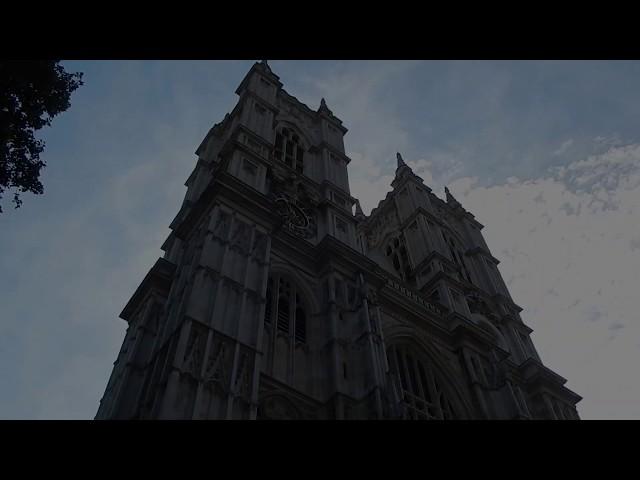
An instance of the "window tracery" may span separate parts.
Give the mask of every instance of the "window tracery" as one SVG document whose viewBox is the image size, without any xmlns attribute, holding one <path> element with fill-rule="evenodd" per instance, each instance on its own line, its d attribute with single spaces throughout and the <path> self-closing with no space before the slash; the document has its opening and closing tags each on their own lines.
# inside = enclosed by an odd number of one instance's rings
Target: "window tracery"
<svg viewBox="0 0 640 480">
<path fill-rule="evenodd" d="M 300 293 L 297 290 L 295 283 L 291 281 L 287 278 L 278 274 L 272 274 L 268 279 L 264 320 L 266 327 L 275 329 L 288 336 L 293 336 L 296 342 L 306 343 L 307 337 L 307 319 L 305 306 Z"/>
<path fill-rule="evenodd" d="M 428 420 L 433 419 L 444 420 L 460 418 L 457 413 L 449 396 L 445 390 L 439 376 L 435 373 L 433 365 L 422 356 L 415 353 L 410 347 L 395 345 L 387 350 L 389 364 L 396 380 L 398 389 L 401 394 L 401 403 L 403 407 L 402 418 L 409 419 Z"/>
<path fill-rule="evenodd" d="M 409 280 L 411 276 L 411 267 L 408 256 L 407 250 L 403 242 L 399 236 L 391 238 L 391 239 L 388 243 L 384 253 L 388 256 L 394 268 L 402 280 Z"/>
<path fill-rule="evenodd" d="M 303 144 L 298 134 L 296 134 L 291 128 L 281 127 L 276 133 L 274 152 L 274 158 L 284 163 L 291 168 L 295 169 L 298 173 L 302 174 L 304 171 L 304 149 Z"/>
</svg>

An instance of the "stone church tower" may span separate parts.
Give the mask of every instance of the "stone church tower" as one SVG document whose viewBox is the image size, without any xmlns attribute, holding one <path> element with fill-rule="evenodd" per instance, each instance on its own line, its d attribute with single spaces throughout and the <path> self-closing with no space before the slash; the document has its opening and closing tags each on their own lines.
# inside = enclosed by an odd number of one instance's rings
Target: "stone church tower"
<svg viewBox="0 0 640 480">
<path fill-rule="evenodd" d="M 211 129 L 196 152 L 199 160 L 186 182 L 187 194 L 162 248 L 165 256 L 157 260 L 120 315 L 129 326 L 97 414 L 96 419 L 579 419 L 575 406 L 581 397 L 564 387 L 565 380 L 542 364 L 529 336 L 532 331 L 522 321 L 482 235 L 482 227 L 448 191 L 443 202 L 398 155 L 392 190 L 367 217 L 350 193 L 343 137 L 347 130 L 323 100 L 315 112 L 289 94 L 265 61 L 254 64 L 236 90 L 239 100 L 233 111 Z"/>
</svg>

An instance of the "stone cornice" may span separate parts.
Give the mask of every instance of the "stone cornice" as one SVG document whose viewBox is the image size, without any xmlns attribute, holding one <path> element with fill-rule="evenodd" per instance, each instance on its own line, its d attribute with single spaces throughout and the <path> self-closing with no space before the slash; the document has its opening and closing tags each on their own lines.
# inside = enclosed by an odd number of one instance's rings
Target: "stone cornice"
<svg viewBox="0 0 640 480">
<path fill-rule="evenodd" d="M 524 380 L 526 387 L 530 394 L 542 391 L 548 391 L 573 403 L 576 403 L 583 399 L 582 397 L 564 386 L 566 379 L 549 369 L 533 358 L 529 358 L 518 367 L 518 371 Z"/>
<path fill-rule="evenodd" d="M 481 255 L 489 259 L 494 263 L 497 265 L 501 262 L 491 254 L 488 250 L 481 246 L 475 246 L 475 247 L 468 249 L 465 253 L 466 256 Z"/>
<path fill-rule="evenodd" d="M 471 346 L 484 353 L 491 350 L 495 350 L 498 356 L 500 361 L 505 360 L 511 357 L 510 353 L 504 350 L 496 344 L 490 334 L 467 318 L 457 312 L 451 312 L 448 317 L 451 332 L 456 343 L 456 347 Z"/>
<path fill-rule="evenodd" d="M 331 263 L 336 264 L 341 263 L 354 271 L 359 271 L 365 274 L 369 278 L 378 278 L 380 283 L 382 283 L 379 274 L 379 267 L 377 263 L 362 254 L 343 242 L 330 235 L 326 235 L 315 247 L 315 261 L 319 269 L 323 266 Z"/>
<path fill-rule="evenodd" d="M 261 396 L 282 395 L 286 395 L 296 403 L 300 402 L 302 404 L 307 407 L 319 407 L 324 405 L 323 401 L 303 393 L 267 374 L 261 372 L 261 379 L 260 384 Z"/>
<path fill-rule="evenodd" d="M 314 185 L 319 186 L 322 190 L 329 189 L 334 190 L 338 193 L 344 196 L 345 198 L 355 204 L 356 199 L 350 195 L 351 194 L 339 186 L 328 180 L 324 179 L 319 184 L 313 181 Z"/>
<path fill-rule="evenodd" d="M 437 250 L 432 250 L 429 254 L 414 267 L 414 272 L 419 273 L 427 265 L 433 260 L 437 259 L 444 262 L 449 266 L 459 270 L 459 268 L 454 262 Z"/>
<path fill-rule="evenodd" d="M 258 102 L 261 106 L 272 111 L 276 115 L 280 113 L 280 108 L 269 101 L 255 92 L 250 90 L 246 90 L 240 95 L 239 104 L 246 98 L 251 98 Z"/>
<path fill-rule="evenodd" d="M 400 294 L 399 298 L 409 300 L 412 304 L 417 305 L 423 310 L 425 310 L 438 317 L 443 317 L 447 312 L 446 308 L 430 301 L 421 293 L 413 289 L 409 288 L 403 283 L 392 277 L 386 272 L 382 271 L 381 276 L 385 277 L 385 285 L 389 291 Z"/>
<path fill-rule="evenodd" d="M 491 298 L 496 303 L 505 305 L 515 310 L 519 313 L 523 311 L 523 308 L 518 305 L 510 299 L 504 295 L 500 293 L 494 293 Z"/>
<path fill-rule="evenodd" d="M 248 146 L 241 142 L 237 138 L 239 133 L 241 132 L 246 134 L 251 137 L 255 141 L 261 143 L 270 150 L 273 148 L 273 143 L 269 140 L 263 137 L 240 122 L 233 131 L 228 141 L 234 141 L 238 144 L 248 148 Z"/>
<path fill-rule="evenodd" d="M 347 164 L 351 163 L 351 159 L 343 152 L 333 145 L 332 145 L 324 140 L 322 140 L 315 146 L 320 149 L 325 148 L 331 153 L 343 160 Z"/>
<path fill-rule="evenodd" d="M 224 193 L 226 198 L 237 201 L 238 205 L 246 206 L 248 210 L 256 213 L 265 219 L 269 220 L 271 224 L 277 223 L 279 217 L 275 212 L 271 201 L 259 192 L 233 176 L 221 170 L 216 177 L 192 206 L 184 218 L 175 225 L 173 229 L 177 238 L 185 239 L 198 221 L 208 210 L 216 197 L 221 193 Z"/>
<path fill-rule="evenodd" d="M 431 288 L 439 281 L 444 280 L 462 292 L 459 293 L 466 294 L 469 290 L 474 291 L 479 288 L 467 282 L 462 282 L 454 278 L 450 275 L 442 271 L 438 271 L 422 286 L 421 290 L 427 290 Z"/>
</svg>

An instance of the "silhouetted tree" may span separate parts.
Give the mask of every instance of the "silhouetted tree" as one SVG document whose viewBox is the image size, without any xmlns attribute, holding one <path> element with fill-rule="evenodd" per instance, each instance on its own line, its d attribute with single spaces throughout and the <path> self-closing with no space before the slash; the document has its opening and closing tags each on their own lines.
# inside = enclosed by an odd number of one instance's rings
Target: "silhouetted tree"
<svg viewBox="0 0 640 480">
<path fill-rule="evenodd" d="M 51 123 L 53 117 L 69 108 L 71 93 L 82 84 L 82 73 L 67 73 L 58 61 L 0 61 L 0 201 L 6 188 L 15 189 L 13 201 L 17 209 L 22 203 L 18 195 L 22 192 L 43 193 L 43 186 L 39 179 L 41 169 L 47 164 L 39 158 L 45 146 L 44 141 L 35 139 L 34 132 Z"/>
</svg>

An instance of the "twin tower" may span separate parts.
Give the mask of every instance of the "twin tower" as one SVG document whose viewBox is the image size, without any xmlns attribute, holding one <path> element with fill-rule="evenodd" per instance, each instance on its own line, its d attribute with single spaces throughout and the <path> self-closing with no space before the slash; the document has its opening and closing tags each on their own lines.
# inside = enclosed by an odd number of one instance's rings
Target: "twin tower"
<svg viewBox="0 0 640 480">
<path fill-rule="evenodd" d="M 579 419 L 575 406 L 581 398 L 563 385 L 567 381 L 543 365 L 530 339 L 531 329 L 524 324 L 481 233 L 482 225 L 448 192 L 443 202 L 399 156 L 391 191 L 367 217 L 350 193 L 343 137 L 347 130 L 322 100 L 316 112 L 288 94 L 265 60 L 252 66 L 236 91 L 240 99 L 231 113 L 211 129 L 196 152 L 199 160 L 186 182 L 187 193 L 162 249 L 165 253 L 152 267 L 119 316 L 129 325 L 96 417 L 101 419 Z"/>
</svg>

